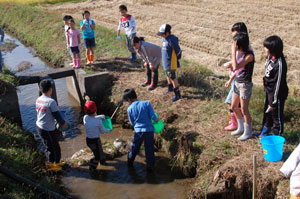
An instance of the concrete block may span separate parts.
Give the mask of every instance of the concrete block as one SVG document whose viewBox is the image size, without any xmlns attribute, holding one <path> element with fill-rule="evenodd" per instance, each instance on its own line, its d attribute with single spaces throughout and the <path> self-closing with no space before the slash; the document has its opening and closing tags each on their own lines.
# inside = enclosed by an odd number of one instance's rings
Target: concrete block
<svg viewBox="0 0 300 199">
<path fill-rule="evenodd" d="M 108 72 L 104 72 L 95 74 L 87 75 L 84 70 L 78 69 L 80 70 L 75 70 L 76 77 L 79 84 L 80 90 L 83 96 L 85 92 L 92 100 L 98 100 L 102 101 L 102 100 L 105 95 L 106 89 L 109 83 L 108 78 L 109 78 L 109 74 Z M 80 102 L 76 89 L 74 79 L 73 77 L 67 77 L 66 79 L 68 91 L 71 96 L 79 103 L 81 103 Z"/>
</svg>

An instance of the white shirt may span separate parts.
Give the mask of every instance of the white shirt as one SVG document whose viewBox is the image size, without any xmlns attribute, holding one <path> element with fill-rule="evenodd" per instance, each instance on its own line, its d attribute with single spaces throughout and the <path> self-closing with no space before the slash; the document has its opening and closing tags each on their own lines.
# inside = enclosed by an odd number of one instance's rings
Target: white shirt
<svg viewBox="0 0 300 199">
<path fill-rule="evenodd" d="M 102 120 L 102 116 L 93 116 L 85 115 L 83 119 L 84 124 L 86 132 L 87 139 L 88 138 L 99 138 L 100 134 L 109 133 L 110 131 L 110 129 L 104 129 L 103 126 Z"/>
<path fill-rule="evenodd" d="M 292 153 L 283 165 L 280 170 L 288 179 L 290 176 L 290 194 L 294 196 L 299 197 L 300 195 L 300 153 L 300 143 L 295 150 Z"/>
<path fill-rule="evenodd" d="M 120 18 L 119 23 L 118 30 L 121 30 L 122 26 L 125 30 L 125 34 L 128 36 L 130 36 L 135 33 L 136 33 L 136 23 L 133 16 L 129 15 L 126 17 L 121 17 L 121 20 Z M 134 28 L 132 31 L 131 28 L 134 27 Z"/>
</svg>

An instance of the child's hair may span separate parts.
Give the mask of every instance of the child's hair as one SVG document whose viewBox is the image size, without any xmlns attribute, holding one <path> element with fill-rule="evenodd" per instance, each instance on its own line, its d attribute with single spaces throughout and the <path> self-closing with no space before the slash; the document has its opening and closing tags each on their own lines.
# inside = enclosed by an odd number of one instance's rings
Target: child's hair
<svg viewBox="0 0 300 199">
<path fill-rule="evenodd" d="M 70 19 L 69 22 L 70 23 L 74 23 L 75 25 L 75 23 L 74 19 Z"/>
<path fill-rule="evenodd" d="M 232 32 L 237 31 L 238 33 L 243 32 L 247 34 L 248 34 L 248 31 L 246 26 L 245 23 L 241 22 L 237 22 L 239 23 L 235 23 L 232 27 L 231 30 Z"/>
<path fill-rule="evenodd" d="M 90 16 L 90 12 L 87 10 L 85 10 L 82 14 L 83 18 L 85 14 L 89 14 Z"/>
<path fill-rule="evenodd" d="M 119 8 L 120 11 L 124 11 L 122 10 L 128 11 L 126 6 L 124 5 L 120 5 Z"/>
<path fill-rule="evenodd" d="M 278 57 L 282 56 L 283 52 L 283 43 L 280 37 L 276 35 L 272 35 L 274 36 L 270 36 L 265 39 L 263 44 L 265 48 L 266 47 L 269 50 L 271 55 L 275 56 L 276 58 L 280 58 Z"/>
<path fill-rule="evenodd" d="M 144 41 L 144 37 L 137 37 L 135 36 L 132 41 L 132 44 L 136 44 L 142 41 Z"/>
<path fill-rule="evenodd" d="M 245 52 L 247 52 L 249 49 L 249 38 L 247 33 L 242 32 L 237 34 L 233 37 L 233 40 L 237 42 L 238 49 L 240 49 L 244 51 Z"/>
<path fill-rule="evenodd" d="M 39 85 L 42 92 L 42 93 L 46 93 L 52 88 L 52 84 L 51 80 L 47 79 L 43 80 L 42 80 Z"/>
<path fill-rule="evenodd" d="M 73 17 L 69 15 L 65 15 L 63 18 L 64 21 L 73 19 Z"/>
<path fill-rule="evenodd" d="M 132 88 L 128 89 L 126 89 L 123 93 L 123 100 L 125 101 L 137 99 L 137 95 L 134 89 Z"/>
</svg>

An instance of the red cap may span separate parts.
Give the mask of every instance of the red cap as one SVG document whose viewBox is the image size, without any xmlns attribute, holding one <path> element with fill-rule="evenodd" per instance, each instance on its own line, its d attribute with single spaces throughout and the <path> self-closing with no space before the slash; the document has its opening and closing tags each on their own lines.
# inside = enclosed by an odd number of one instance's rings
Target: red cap
<svg viewBox="0 0 300 199">
<path fill-rule="evenodd" d="M 89 114 L 93 113 L 97 111 L 97 108 L 95 102 L 91 101 L 87 101 L 84 106 L 84 111 L 87 115 L 87 112 Z"/>
</svg>

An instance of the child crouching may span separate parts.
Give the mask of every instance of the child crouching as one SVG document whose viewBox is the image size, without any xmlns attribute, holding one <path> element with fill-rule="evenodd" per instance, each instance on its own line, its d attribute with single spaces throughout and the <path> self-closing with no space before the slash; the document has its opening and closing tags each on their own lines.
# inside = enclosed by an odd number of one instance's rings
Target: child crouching
<svg viewBox="0 0 300 199">
<path fill-rule="evenodd" d="M 105 164 L 105 154 L 104 154 L 100 137 L 101 132 L 102 134 L 110 132 L 110 129 L 105 129 L 103 128 L 102 119 L 105 119 L 105 117 L 100 115 L 101 116 L 97 116 L 96 111 L 97 113 L 97 108 L 95 102 L 91 101 L 87 101 L 84 106 L 84 111 L 86 115 L 84 116 L 83 120 L 86 132 L 86 141 L 87 145 L 92 151 L 95 157 L 90 160 L 90 171 L 94 171 L 97 168 L 99 161 L 101 165 Z"/>
</svg>

